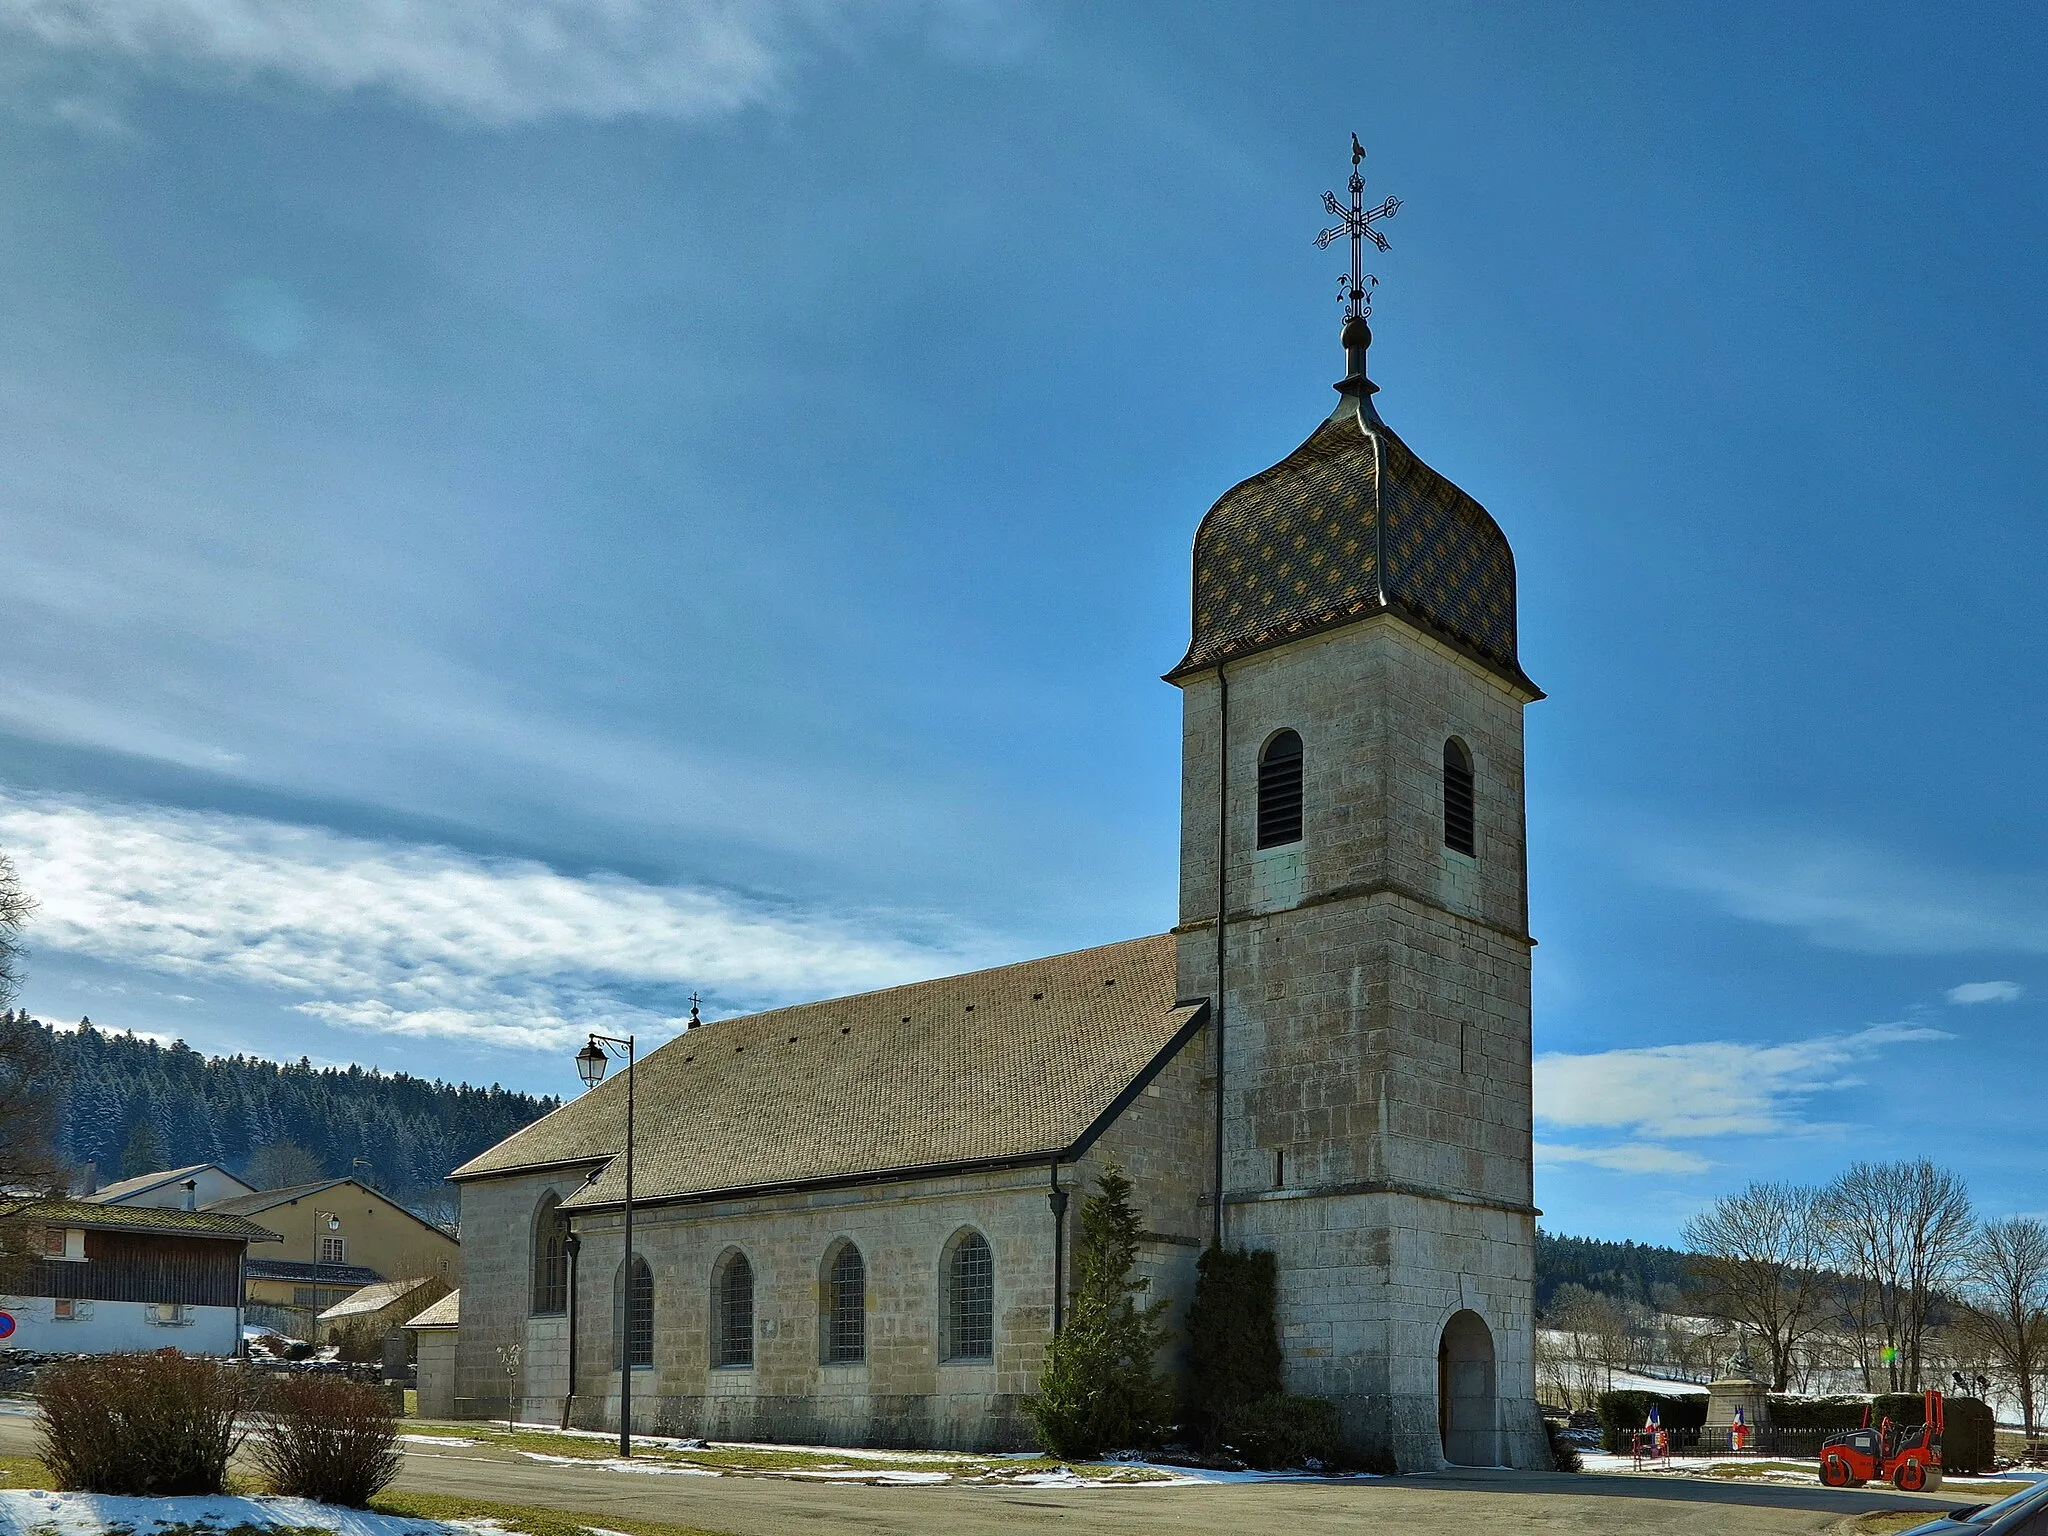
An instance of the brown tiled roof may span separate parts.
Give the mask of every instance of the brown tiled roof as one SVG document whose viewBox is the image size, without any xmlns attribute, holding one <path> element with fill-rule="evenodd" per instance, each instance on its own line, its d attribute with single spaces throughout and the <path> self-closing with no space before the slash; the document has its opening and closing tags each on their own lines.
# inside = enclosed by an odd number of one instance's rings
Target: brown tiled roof
<svg viewBox="0 0 2048 1536">
<path fill-rule="evenodd" d="M 1383 612 L 1396 612 L 1540 697 L 1518 663 L 1514 557 L 1498 525 L 1478 502 L 1420 460 L 1357 396 L 1350 397 L 1282 462 L 1232 488 L 1205 516 L 1195 540 L 1192 643 L 1171 678 Z"/>
<path fill-rule="evenodd" d="M 675 1038 L 640 1061 L 637 1093 L 635 1199 L 653 1200 L 962 1165 L 1019 1161 L 1066 1152 L 1090 1138 L 1120 1099 L 1141 1085 L 1200 1019 L 1204 1005 L 1174 1002 L 1175 941 L 1160 935 L 966 975 L 716 1022 Z M 595 1182 L 564 1201 L 571 1208 L 616 1204 L 623 1196 L 624 1073 L 616 1070 L 604 1083 L 456 1170 L 453 1179 L 613 1158 Z"/>
<path fill-rule="evenodd" d="M 236 1215 L 213 1212 L 110 1205 L 79 1199 L 51 1200 L 22 1199 L 0 1204 L 0 1220 L 17 1219 L 35 1224 L 97 1230 L 147 1232 L 259 1242 L 280 1241 L 279 1235 Z"/>
<path fill-rule="evenodd" d="M 460 1326 L 460 1293 L 459 1289 L 443 1297 L 403 1325 L 407 1328 L 431 1328 Z"/>
</svg>

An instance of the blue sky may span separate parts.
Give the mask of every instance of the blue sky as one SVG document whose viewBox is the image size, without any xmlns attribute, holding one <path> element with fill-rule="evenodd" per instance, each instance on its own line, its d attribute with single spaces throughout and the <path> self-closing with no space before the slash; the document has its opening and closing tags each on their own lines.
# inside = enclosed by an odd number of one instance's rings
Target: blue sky
<svg viewBox="0 0 2048 1536">
<path fill-rule="evenodd" d="M 1409 443 L 1493 509 L 1519 553 L 1525 665 L 1552 696 L 1528 715 L 1541 1203 L 1556 1229 L 1666 1240 L 1703 1200 L 1753 1176 L 1821 1178 L 1857 1156 L 1931 1155 L 1964 1171 L 1985 1211 L 2048 1210 L 2034 1171 L 2048 970 L 2043 621 L 2041 21 L 2022 6 L 1060 5 L 1045 0 L 336 2 L 0 0 L 0 840 L 42 899 L 25 1001 L 39 1013 L 254 1051 L 567 1091 L 574 1035 L 593 1022 L 662 1034 L 699 990 L 715 1014 L 1161 930 L 1174 915 L 1178 696 L 1158 679 L 1185 645 L 1188 541 L 1210 501 L 1302 439 L 1331 399 L 1340 257 L 1311 247 L 1353 129 L 1371 146 L 1371 193 L 1402 196 L 1375 314 L 1380 406 Z"/>
</svg>

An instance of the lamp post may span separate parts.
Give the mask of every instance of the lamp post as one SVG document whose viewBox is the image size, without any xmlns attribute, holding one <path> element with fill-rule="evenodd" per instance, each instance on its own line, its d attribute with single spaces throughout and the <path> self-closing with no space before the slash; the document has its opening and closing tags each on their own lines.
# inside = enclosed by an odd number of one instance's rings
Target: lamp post
<svg viewBox="0 0 2048 1536">
<path fill-rule="evenodd" d="M 623 1293 L 620 1303 L 620 1402 L 619 1455 L 627 1459 L 632 1455 L 630 1426 L 634 1273 L 633 1268 L 633 1208 L 635 1073 L 635 1037 L 612 1037 L 592 1032 L 574 1060 L 586 1088 L 595 1088 L 604 1078 L 611 1055 L 622 1051 L 628 1064 L 625 1168 Z"/>
</svg>

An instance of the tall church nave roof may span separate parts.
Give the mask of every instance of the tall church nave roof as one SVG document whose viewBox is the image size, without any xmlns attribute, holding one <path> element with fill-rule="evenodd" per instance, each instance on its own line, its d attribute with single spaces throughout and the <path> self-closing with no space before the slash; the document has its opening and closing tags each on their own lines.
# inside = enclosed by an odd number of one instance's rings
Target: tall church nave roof
<svg viewBox="0 0 2048 1536">
<path fill-rule="evenodd" d="M 1164 934 L 993 969 L 710 1023 L 674 1038 L 638 1063 L 634 1204 L 967 1166 L 1027 1162 L 1084 1148 L 1200 1024 L 1207 1004 L 1175 1001 L 1175 940 Z M 563 1203 L 570 1208 L 608 1207 L 623 1199 L 626 1083 L 622 1072 L 454 1171 L 455 1179 L 603 1162 L 601 1175 Z"/>
</svg>

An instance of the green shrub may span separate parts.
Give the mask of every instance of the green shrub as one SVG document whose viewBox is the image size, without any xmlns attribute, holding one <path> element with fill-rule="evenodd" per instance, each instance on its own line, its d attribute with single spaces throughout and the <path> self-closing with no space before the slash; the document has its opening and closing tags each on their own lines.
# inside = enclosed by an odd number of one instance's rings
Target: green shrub
<svg viewBox="0 0 2048 1536">
<path fill-rule="evenodd" d="M 1813 1399 L 1773 1396 L 1768 1399 L 1769 1422 L 1773 1428 L 1793 1430 L 1823 1430 L 1832 1433 L 1860 1427 L 1871 1400 L 1863 1397 L 1837 1397 Z"/>
<path fill-rule="evenodd" d="M 396 1421 L 388 1395 L 376 1386 L 330 1377 L 303 1376 L 278 1379 L 263 1396 L 257 1416 L 253 1456 L 274 1493 L 360 1508 L 395 1478 L 400 1466 Z"/>
<path fill-rule="evenodd" d="M 241 1439 L 236 1420 L 248 1403 L 249 1379 L 240 1369 L 166 1350 L 149 1355 L 112 1355 L 58 1364 L 39 1373 L 35 1389 L 41 1432 L 39 1453 L 57 1489 L 119 1495 L 152 1496 L 204 1495 L 222 1493 L 229 1460 Z"/>
<path fill-rule="evenodd" d="M 1195 1293 L 1186 1318 L 1191 1384 L 1191 1430 L 1212 1450 L 1222 1441 L 1224 1421 L 1239 1411 L 1282 1395 L 1282 1360 L 1276 1320 L 1277 1265 L 1271 1252 L 1210 1248 L 1200 1257 Z"/>
<path fill-rule="evenodd" d="M 1292 1468 L 1313 1462 L 1328 1466 L 1339 1457 L 1339 1429 L 1335 1405 L 1326 1399 L 1275 1393 L 1224 1412 L 1218 1424 L 1219 1444 L 1250 1466 L 1262 1469 Z"/>
<path fill-rule="evenodd" d="M 1987 1473 L 1994 1469 L 1996 1455 L 1996 1414 L 1986 1403 L 1974 1398 L 1955 1397 L 1944 1399 L 1943 1461 L 1945 1469 L 1967 1474 Z"/>
<path fill-rule="evenodd" d="M 1044 1450 L 1065 1460 L 1091 1459 L 1106 1450 L 1155 1445 L 1171 1423 L 1173 1391 L 1155 1370 L 1154 1359 L 1167 1334 L 1158 1321 L 1170 1303 L 1162 1299 L 1140 1309 L 1134 1298 L 1149 1288 L 1149 1280 L 1133 1275 L 1141 1222 L 1130 1201 L 1131 1183 L 1113 1164 L 1098 1179 L 1098 1192 L 1082 1202 L 1073 1306 L 1062 1332 L 1048 1345 L 1038 1393 L 1022 1402 Z"/>
<path fill-rule="evenodd" d="M 1977 1398 L 1944 1396 L 1943 1466 L 1947 1471 L 1968 1474 L 1992 1470 L 1995 1458 L 1995 1413 Z M 1872 1401 L 1871 1423 L 1876 1426 L 1889 1417 L 1898 1426 L 1917 1426 L 1925 1420 L 1925 1406 L 1922 1394 L 1912 1393 L 1879 1394 Z"/>
<path fill-rule="evenodd" d="M 1549 1449 L 1555 1470 L 1562 1472 L 1578 1473 L 1583 1471 L 1583 1459 L 1579 1446 L 1565 1438 L 1569 1425 L 1554 1420 L 1544 1419 L 1544 1427 Z"/>
<path fill-rule="evenodd" d="M 1641 1391 L 1612 1391 L 1598 1395 L 1596 1405 L 1603 1436 L 1603 1449 L 1612 1454 L 1628 1454 L 1632 1432 L 1645 1426 L 1649 1408 L 1653 1403 L 1659 1408 L 1661 1424 L 1668 1429 L 1696 1429 L 1704 1426 L 1708 1399 L 1703 1395 L 1673 1396 Z"/>
</svg>

